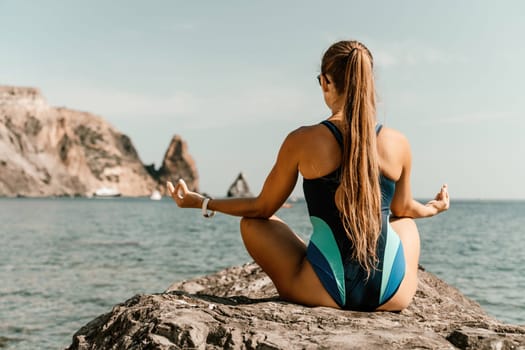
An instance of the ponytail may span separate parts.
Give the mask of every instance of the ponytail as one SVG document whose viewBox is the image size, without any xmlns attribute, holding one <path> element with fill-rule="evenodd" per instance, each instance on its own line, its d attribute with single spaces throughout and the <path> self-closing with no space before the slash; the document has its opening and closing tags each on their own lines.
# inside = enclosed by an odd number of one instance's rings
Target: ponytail
<svg viewBox="0 0 525 350">
<path fill-rule="evenodd" d="M 375 95 L 372 56 L 366 47 L 360 43 L 355 41 L 338 42 L 332 46 L 340 45 L 338 58 L 334 58 L 331 66 L 335 67 L 339 63 L 339 69 L 334 69 L 342 73 L 344 68 L 344 81 L 340 81 L 342 89 L 337 90 L 344 94 L 345 98 L 343 131 L 344 139 L 340 185 L 336 194 L 336 203 L 341 213 L 342 221 L 346 233 L 353 246 L 352 255 L 367 272 L 368 277 L 376 267 L 378 260 L 377 251 L 377 243 L 381 229 L 381 193 L 379 181 L 379 166 L 376 142 L 375 122 Z M 330 48 L 325 55 L 324 62 Z"/>
</svg>

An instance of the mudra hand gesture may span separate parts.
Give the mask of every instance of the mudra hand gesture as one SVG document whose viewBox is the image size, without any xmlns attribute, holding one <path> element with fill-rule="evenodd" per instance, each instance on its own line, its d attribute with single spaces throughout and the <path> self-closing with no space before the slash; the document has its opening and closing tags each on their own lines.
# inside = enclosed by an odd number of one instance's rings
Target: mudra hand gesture
<svg viewBox="0 0 525 350">
<path fill-rule="evenodd" d="M 175 187 L 169 180 L 167 183 L 167 189 L 169 194 L 179 207 L 184 208 L 200 208 L 205 198 L 205 197 L 198 193 L 189 190 L 186 183 L 183 179 L 179 179 Z"/>
</svg>

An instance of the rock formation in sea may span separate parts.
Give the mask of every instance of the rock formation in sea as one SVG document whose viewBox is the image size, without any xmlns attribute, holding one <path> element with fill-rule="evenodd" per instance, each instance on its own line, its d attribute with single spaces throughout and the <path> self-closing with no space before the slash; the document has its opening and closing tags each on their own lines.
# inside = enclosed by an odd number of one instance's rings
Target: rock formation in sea
<svg viewBox="0 0 525 350">
<path fill-rule="evenodd" d="M 173 284 L 164 293 L 149 295 L 137 295 L 121 304 L 114 306 L 111 311 L 98 317 L 83 327 L 74 335 L 70 350 L 93 349 L 334 349 L 525 349 L 525 327 L 505 324 L 487 315 L 478 304 L 468 298 L 430 273 L 420 269 L 418 290 L 412 304 L 400 313 L 382 312 L 369 313 L 337 310 L 324 307 L 307 307 L 280 301 L 271 281 L 257 265 L 251 263 L 243 266 L 226 269 L 215 274 Z"/>
<path fill-rule="evenodd" d="M 227 192 L 227 197 L 249 197 L 253 196 L 253 195 L 250 190 L 247 182 L 242 172 L 241 172 L 230 186 Z"/>
<path fill-rule="evenodd" d="M 159 190 L 164 193 L 166 192 L 166 182 L 171 180 L 174 184 L 180 178 L 184 179 L 188 187 L 192 191 L 199 191 L 198 180 L 198 174 L 195 162 L 189 153 L 187 143 L 178 135 L 174 135 L 166 152 L 161 167 L 156 171 L 153 165 L 146 167 L 148 171 L 159 184 Z"/>
<path fill-rule="evenodd" d="M 37 88 L 0 86 L 0 196 L 91 196 L 99 188 L 111 189 L 125 196 L 146 196 L 160 186 L 144 167 L 129 137 L 121 133 L 100 117 L 90 113 L 49 106 Z M 176 171 L 173 167 L 168 169 L 172 173 Z M 185 174 L 189 171 L 183 170 Z"/>
</svg>

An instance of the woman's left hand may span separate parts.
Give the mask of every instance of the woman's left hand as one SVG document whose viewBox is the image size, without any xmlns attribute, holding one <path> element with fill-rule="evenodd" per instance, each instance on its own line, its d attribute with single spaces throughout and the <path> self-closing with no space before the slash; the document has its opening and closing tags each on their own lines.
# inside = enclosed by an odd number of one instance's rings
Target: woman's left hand
<svg viewBox="0 0 525 350">
<path fill-rule="evenodd" d="M 450 199 L 448 191 L 448 186 L 445 184 L 441 187 L 440 192 L 438 192 L 434 200 L 432 200 L 426 204 L 426 206 L 430 206 L 436 209 L 436 213 L 432 215 L 434 215 L 438 214 L 449 209 L 450 205 Z"/>
<path fill-rule="evenodd" d="M 169 180 L 167 183 L 167 189 L 169 194 L 179 207 L 184 208 L 201 208 L 204 197 L 198 193 L 189 191 L 187 186 L 183 179 L 180 179 L 178 182 L 176 188 Z"/>
</svg>

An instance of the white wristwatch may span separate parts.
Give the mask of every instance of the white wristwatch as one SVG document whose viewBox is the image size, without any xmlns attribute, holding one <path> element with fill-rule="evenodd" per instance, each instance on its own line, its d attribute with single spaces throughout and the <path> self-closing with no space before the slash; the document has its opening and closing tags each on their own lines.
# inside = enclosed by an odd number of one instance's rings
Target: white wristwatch
<svg viewBox="0 0 525 350">
<path fill-rule="evenodd" d="M 204 198 L 204 199 L 202 203 L 202 215 L 206 218 L 210 218 L 214 216 L 215 215 L 215 211 L 211 210 L 208 212 L 207 206 L 209 201 L 210 201 L 210 198 Z"/>
</svg>

